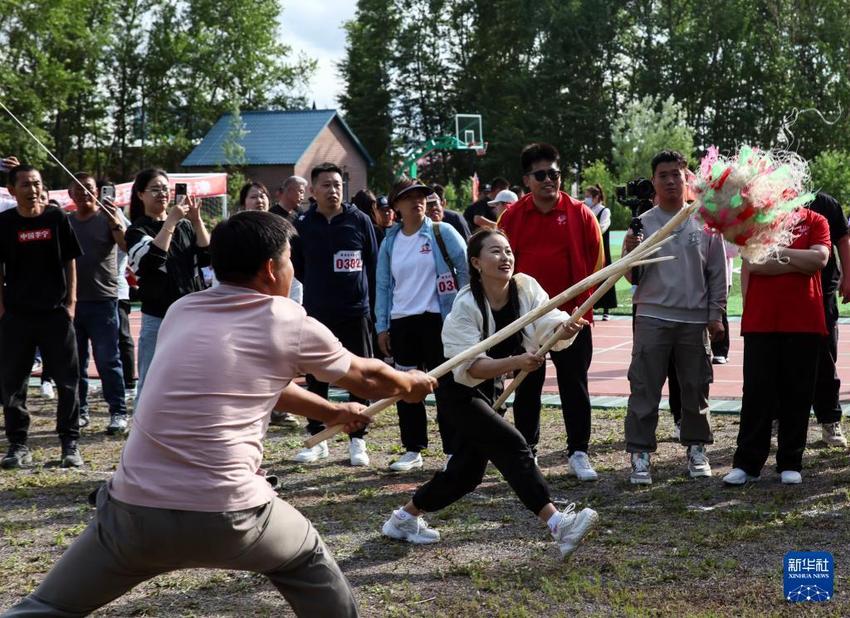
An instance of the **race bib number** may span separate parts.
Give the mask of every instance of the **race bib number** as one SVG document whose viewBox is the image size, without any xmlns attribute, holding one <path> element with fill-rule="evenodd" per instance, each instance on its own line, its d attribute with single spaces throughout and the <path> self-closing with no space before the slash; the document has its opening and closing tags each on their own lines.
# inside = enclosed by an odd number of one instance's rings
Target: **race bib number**
<svg viewBox="0 0 850 618">
<path fill-rule="evenodd" d="M 334 254 L 333 261 L 334 259 L 333 268 L 334 272 L 359 272 L 363 270 L 363 265 L 360 250 L 352 250 L 350 251 L 339 251 Z"/>
<path fill-rule="evenodd" d="M 437 277 L 437 287 L 438 295 L 442 296 L 451 294 L 455 294 L 458 290 L 452 273 L 443 273 Z"/>
</svg>

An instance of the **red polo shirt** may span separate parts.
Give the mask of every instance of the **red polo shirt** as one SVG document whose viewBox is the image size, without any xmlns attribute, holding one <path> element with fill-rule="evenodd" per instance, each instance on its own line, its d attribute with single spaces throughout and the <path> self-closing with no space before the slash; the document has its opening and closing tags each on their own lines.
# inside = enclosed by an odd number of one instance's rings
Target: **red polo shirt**
<svg viewBox="0 0 850 618">
<path fill-rule="evenodd" d="M 778 332 L 787 333 L 808 333 L 827 335 L 820 272 L 809 275 L 796 273 L 768 276 L 751 273 L 749 277 L 746 300 L 742 317 L 741 334 Z M 807 249 L 815 245 L 822 245 L 832 250 L 828 222 L 823 216 L 808 209 L 799 209 L 800 218 L 795 229 L 797 237 L 789 249 Z"/>
<path fill-rule="evenodd" d="M 535 207 L 532 194 L 528 194 L 512 205 L 502 214 L 499 224 L 508 237 L 516 259 L 515 270 L 534 277 L 552 298 L 601 268 L 604 258 L 600 229 L 595 216 L 584 204 L 561 192 L 557 205 L 546 214 Z M 591 289 L 563 304 L 560 308 L 571 313 L 593 293 Z M 592 322 L 592 309 L 584 317 Z"/>
</svg>

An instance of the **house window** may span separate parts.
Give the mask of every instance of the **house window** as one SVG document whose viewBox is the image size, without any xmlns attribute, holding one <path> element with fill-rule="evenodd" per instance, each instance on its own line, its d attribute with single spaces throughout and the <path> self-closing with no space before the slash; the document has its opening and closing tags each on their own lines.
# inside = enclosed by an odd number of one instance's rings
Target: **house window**
<svg viewBox="0 0 850 618">
<path fill-rule="evenodd" d="M 349 183 L 350 179 L 348 171 L 343 170 L 342 178 L 343 184 L 343 200 L 346 202 L 350 201 L 350 192 Z"/>
</svg>

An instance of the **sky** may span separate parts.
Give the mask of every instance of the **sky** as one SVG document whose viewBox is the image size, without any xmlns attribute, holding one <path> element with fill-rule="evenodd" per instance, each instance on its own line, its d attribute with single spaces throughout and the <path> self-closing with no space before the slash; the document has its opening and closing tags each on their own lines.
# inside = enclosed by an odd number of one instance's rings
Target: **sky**
<svg viewBox="0 0 850 618">
<path fill-rule="evenodd" d="M 345 33 L 341 25 L 353 17 L 356 9 L 356 0 L 279 0 L 283 8 L 281 19 L 281 32 L 282 42 L 292 47 L 293 57 L 301 53 L 319 62 L 307 89 L 308 104 L 316 103 L 317 108 L 337 108 L 337 97 L 341 90 L 342 82 L 338 76 L 335 63 L 343 59 L 345 52 Z"/>
</svg>

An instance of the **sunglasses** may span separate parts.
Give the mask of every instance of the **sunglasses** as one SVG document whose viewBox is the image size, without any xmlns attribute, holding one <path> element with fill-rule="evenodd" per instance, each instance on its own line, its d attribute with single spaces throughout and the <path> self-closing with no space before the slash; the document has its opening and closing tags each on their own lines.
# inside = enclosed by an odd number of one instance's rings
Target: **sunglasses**
<svg viewBox="0 0 850 618">
<path fill-rule="evenodd" d="M 549 169 L 547 170 L 539 170 L 529 173 L 533 178 L 539 182 L 545 181 L 547 177 L 554 182 L 560 178 L 561 174 L 560 170 L 554 169 Z"/>
</svg>

